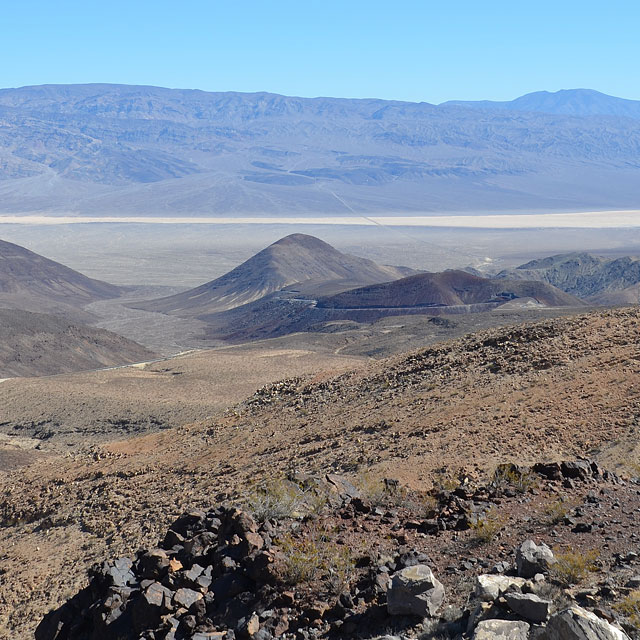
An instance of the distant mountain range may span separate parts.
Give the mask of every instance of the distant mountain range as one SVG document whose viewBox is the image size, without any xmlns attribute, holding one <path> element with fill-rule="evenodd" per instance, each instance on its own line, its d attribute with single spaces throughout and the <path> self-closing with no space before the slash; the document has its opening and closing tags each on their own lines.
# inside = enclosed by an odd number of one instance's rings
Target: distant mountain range
<svg viewBox="0 0 640 640">
<path fill-rule="evenodd" d="M 624 99 L 610 96 L 594 90 L 586 89 L 577 89 L 573 90 L 562 90 L 555 92 L 542 91 L 530 93 L 510 101 L 447 101 L 443 105 L 453 105 L 478 109 L 545 113 L 552 114 L 578 116 L 610 116 L 616 118 L 627 118 L 640 119 L 640 101 Z"/>
<path fill-rule="evenodd" d="M 128 215 L 339 214 L 401 212 L 608 208 L 640 208 L 640 103 L 585 90 L 530 94 L 507 103 L 447 103 L 440 105 L 371 99 L 298 98 L 266 93 L 213 93 L 140 86 L 91 84 L 87 85 L 49 85 L 0 90 L 0 212 L 28 212 Z"/>
</svg>

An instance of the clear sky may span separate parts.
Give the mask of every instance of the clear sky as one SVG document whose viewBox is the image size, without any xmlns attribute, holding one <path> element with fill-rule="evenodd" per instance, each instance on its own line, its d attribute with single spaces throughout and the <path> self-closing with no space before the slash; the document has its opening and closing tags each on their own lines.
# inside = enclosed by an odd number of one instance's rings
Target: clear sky
<svg viewBox="0 0 640 640">
<path fill-rule="evenodd" d="M 640 1 L 618 0 L 510 0 L 423 0 L 341 0 L 235 0 L 153 0 L 4 0 L 0 22 L 0 88 L 47 83 L 109 82 L 211 90 L 264 91 L 303 96 L 375 97 L 438 103 L 450 99 L 511 99 L 530 91 L 569 88 L 591 88 L 622 97 L 640 99 Z"/>
</svg>

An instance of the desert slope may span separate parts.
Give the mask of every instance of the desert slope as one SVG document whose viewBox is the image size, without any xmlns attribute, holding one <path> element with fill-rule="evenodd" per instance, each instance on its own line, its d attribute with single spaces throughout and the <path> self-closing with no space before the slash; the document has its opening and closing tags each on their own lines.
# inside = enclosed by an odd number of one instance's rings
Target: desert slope
<svg viewBox="0 0 640 640">
<path fill-rule="evenodd" d="M 403 277 L 414 271 L 406 268 L 379 265 L 370 260 L 341 253 L 328 244 L 315 237 L 297 233 L 282 238 L 223 276 L 193 289 L 173 296 L 134 305 L 138 308 L 187 317 L 196 317 L 211 313 L 228 310 L 257 300 L 295 283 L 313 281 L 319 283 L 342 281 L 365 283 L 387 281 Z"/>
<path fill-rule="evenodd" d="M 156 356 L 151 351 L 132 341 L 106 330 L 71 323 L 59 317 L 16 310 L 0 309 L 0 377 L 35 376 L 51 375 L 120 365 L 150 360 Z"/>
<path fill-rule="evenodd" d="M 16 244 L 0 240 L 0 307 L 19 309 L 24 309 L 29 311 L 81 316 L 78 311 L 82 306 L 98 300 L 117 297 L 122 292 L 119 287 L 86 276 L 57 262 L 48 259 Z"/>
<path fill-rule="evenodd" d="M 375 363 L 351 373 L 298 378 L 268 386 L 225 415 L 180 428 L 76 452 L 73 456 L 36 459 L 31 466 L 0 475 L 2 495 L 0 542 L 3 576 L 0 597 L 6 628 L 27 633 L 41 615 L 84 584 L 84 569 L 94 562 L 155 544 L 170 522 L 182 512 L 243 491 L 247 484 L 283 471 L 323 473 L 330 469 L 350 473 L 367 470 L 419 488 L 430 486 L 438 469 L 456 476 L 462 470 L 473 478 L 492 472 L 496 464 L 517 458 L 519 465 L 589 454 L 614 466 L 638 459 L 637 417 L 640 413 L 640 311 L 630 309 L 598 312 L 526 325 L 484 331 L 467 337 Z"/>
</svg>

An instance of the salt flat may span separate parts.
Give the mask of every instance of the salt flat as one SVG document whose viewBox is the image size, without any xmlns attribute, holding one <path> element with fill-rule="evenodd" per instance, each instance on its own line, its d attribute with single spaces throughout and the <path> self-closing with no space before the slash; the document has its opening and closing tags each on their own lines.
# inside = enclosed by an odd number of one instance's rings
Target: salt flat
<svg viewBox="0 0 640 640">
<path fill-rule="evenodd" d="M 402 215 L 372 216 L 332 216 L 268 217 L 144 216 L 57 216 L 35 215 L 0 215 L 0 224 L 53 225 L 108 223 L 154 224 L 261 225 L 283 224 L 296 225 L 368 226 L 377 225 L 393 227 L 442 227 L 492 229 L 571 228 L 593 228 L 597 229 L 635 227 L 640 227 L 640 210 L 616 210 L 561 213 L 503 213 L 495 214 L 406 216 Z"/>
</svg>

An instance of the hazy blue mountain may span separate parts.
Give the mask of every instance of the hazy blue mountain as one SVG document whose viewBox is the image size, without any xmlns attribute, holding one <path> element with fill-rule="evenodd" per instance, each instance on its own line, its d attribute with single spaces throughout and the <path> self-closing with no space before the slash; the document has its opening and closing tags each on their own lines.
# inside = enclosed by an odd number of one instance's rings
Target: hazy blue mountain
<svg viewBox="0 0 640 640">
<path fill-rule="evenodd" d="M 578 116 L 600 116 L 604 115 L 640 119 L 640 101 L 626 99 L 615 97 L 590 89 L 573 89 L 554 92 L 541 91 L 530 93 L 510 101 L 447 101 L 441 106 L 454 105 L 479 109 L 538 112 Z"/>
<path fill-rule="evenodd" d="M 0 90 L 0 212 L 229 215 L 322 213 L 333 214 L 489 210 L 612 208 L 640 207 L 640 121 L 627 117 L 568 115 L 366 99 L 298 98 L 266 93 L 212 93 L 139 86 L 93 84 L 89 85 L 52 85 Z"/>
</svg>

